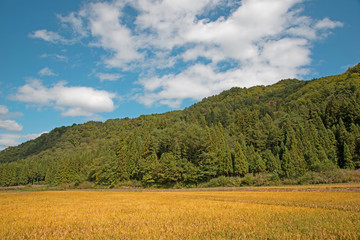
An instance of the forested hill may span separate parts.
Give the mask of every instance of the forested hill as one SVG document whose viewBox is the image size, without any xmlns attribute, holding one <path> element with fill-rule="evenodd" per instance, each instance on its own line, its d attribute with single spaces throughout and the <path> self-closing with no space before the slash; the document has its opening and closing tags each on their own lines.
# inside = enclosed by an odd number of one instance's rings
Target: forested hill
<svg viewBox="0 0 360 240">
<path fill-rule="evenodd" d="M 340 168 L 354 169 L 360 167 L 360 63 L 343 74 L 306 81 L 293 79 L 283 80 L 271 86 L 258 86 L 250 88 L 233 88 L 218 95 L 207 98 L 182 111 L 176 111 L 154 115 L 144 115 L 134 119 L 112 119 L 103 123 L 91 121 L 83 124 L 57 128 L 46 134 L 15 147 L 10 147 L 0 152 L 0 185 L 5 186 L 39 182 L 54 185 L 68 183 L 92 182 L 99 185 L 113 186 L 122 181 L 136 181 L 144 186 L 172 186 L 176 184 L 183 186 L 189 186 L 221 176 L 243 176 L 248 173 L 270 173 L 277 178 L 297 178 L 310 171 L 317 172 Z"/>
</svg>

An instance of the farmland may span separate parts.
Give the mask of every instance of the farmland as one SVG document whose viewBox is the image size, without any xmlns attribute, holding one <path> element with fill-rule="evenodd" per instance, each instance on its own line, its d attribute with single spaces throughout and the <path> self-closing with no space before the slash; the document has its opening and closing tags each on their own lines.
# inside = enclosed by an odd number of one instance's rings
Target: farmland
<svg viewBox="0 0 360 240">
<path fill-rule="evenodd" d="M 274 239 L 358 239 L 360 235 L 360 185 L 326 185 L 321 187 L 303 187 L 238 189 L 234 191 L 132 191 L 74 191 L 0 192 L 0 239 L 156 239 Z"/>
</svg>

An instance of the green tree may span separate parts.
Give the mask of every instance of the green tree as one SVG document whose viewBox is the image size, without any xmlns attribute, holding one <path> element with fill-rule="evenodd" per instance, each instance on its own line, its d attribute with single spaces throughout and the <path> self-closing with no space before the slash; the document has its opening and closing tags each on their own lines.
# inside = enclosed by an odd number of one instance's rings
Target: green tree
<svg viewBox="0 0 360 240">
<path fill-rule="evenodd" d="M 285 177 L 292 177 L 296 176 L 296 168 L 295 168 L 293 160 L 289 151 L 286 146 L 283 146 L 282 157 L 282 170 L 284 174 Z"/>
<path fill-rule="evenodd" d="M 244 176 L 248 171 L 248 165 L 245 159 L 244 152 L 243 154 L 242 148 L 239 142 L 237 142 L 235 148 L 234 158 L 233 165 L 233 169 L 234 175 L 239 176 Z"/>
<path fill-rule="evenodd" d="M 344 148 L 343 152 L 344 156 L 343 155 L 344 163 L 344 168 L 350 169 L 354 169 L 354 167 L 352 159 L 352 155 L 348 146 L 345 142 L 344 144 Z"/>
<path fill-rule="evenodd" d="M 263 158 L 265 162 L 267 172 L 273 172 L 280 173 L 281 169 L 281 163 L 279 158 L 274 156 L 272 152 L 269 149 L 265 150 Z"/>
</svg>

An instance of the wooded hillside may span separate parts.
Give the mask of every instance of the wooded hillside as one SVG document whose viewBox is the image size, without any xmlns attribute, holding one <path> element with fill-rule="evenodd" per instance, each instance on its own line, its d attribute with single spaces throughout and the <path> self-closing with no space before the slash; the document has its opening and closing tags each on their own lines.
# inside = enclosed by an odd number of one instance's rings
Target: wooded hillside
<svg viewBox="0 0 360 240">
<path fill-rule="evenodd" d="M 172 186 L 176 184 L 190 186 L 221 176 L 243 176 L 248 173 L 271 173 L 274 178 L 297 178 L 310 171 L 317 172 L 340 168 L 352 169 L 360 168 L 360 63 L 343 74 L 306 81 L 291 79 L 283 80 L 271 86 L 258 86 L 250 88 L 233 88 L 216 96 L 209 97 L 182 111 L 176 111 L 155 115 L 144 115 L 134 119 L 111 119 L 103 123 L 91 121 L 83 124 L 57 128 L 46 134 L 15 147 L 10 147 L 0 152 L 0 186 L 7 186 L 25 184 L 38 182 L 55 185 L 72 182 L 78 184 L 87 181 L 100 185 L 113 186 L 122 181 L 132 180 L 140 182 L 144 186 Z"/>
</svg>

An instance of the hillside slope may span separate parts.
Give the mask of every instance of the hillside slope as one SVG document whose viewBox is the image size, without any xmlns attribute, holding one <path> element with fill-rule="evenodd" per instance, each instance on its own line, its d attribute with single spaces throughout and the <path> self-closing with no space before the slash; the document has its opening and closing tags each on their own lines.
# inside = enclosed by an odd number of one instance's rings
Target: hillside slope
<svg viewBox="0 0 360 240">
<path fill-rule="evenodd" d="M 336 168 L 345 168 L 352 169 L 360 167 L 360 63 L 343 74 L 306 81 L 293 79 L 283 80 L 271 86 L 258 86 L 250 88 L 233 88 L 218 95 L 206 98 L 183 111 L 176 111 L 154 115 L 146 115 L 133 119 L 112 119 L 103 123 L 93 121 L 83 124 L 57 128 L 50 132 L 16 147 L 10 147 L 0 152 L 0 185 L 5 186 L 40 182 L 49 184 L 78 183 L 88 181 L 103 185 L 114 185 L 122 181 L 132 180 L 140 182 L 144 185 L 171 186 L 175 184 L 189 186 L 220 176 L 243 176 L 248 173 L 270 172 L 276 177 L 297 178 L 310 171 L 325 171 Z"/>
</svg>

